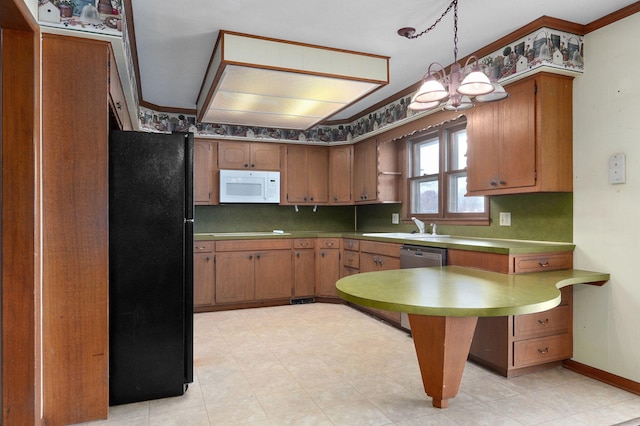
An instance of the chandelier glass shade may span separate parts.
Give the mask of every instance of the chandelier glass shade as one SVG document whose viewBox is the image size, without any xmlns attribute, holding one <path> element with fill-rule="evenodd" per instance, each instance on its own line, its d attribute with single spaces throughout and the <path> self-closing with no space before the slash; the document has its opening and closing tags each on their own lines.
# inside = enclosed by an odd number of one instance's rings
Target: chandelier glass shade
<svg viewBox="0 0 640 426">
<path fill-rule="evenodd" d="M 436 62 L 429 65 L 427 72 L 422 80 L 422 84 L 409 103 L 408 108 L 414 111 L 425 111 L 440 108 L 457 111 L 474 107 L 474 102 L 490 102 L 505 99 L 509 95 L 497 81 L 491 81 L 483 71 L 477 57 L 470 55 L 463 68 L 458 64 L 457 59 L 457 6 L 458 0 L 453 0 L 439 19 L 428 29 L 416 35 L 414 28 L 406 27 L 398 30 L 398 34 L 404 37 L 413 39 L 425 34 L 435 27 L 446 14 L 452 9 L 454 10 L 454 63 L 450 66 L 449 75 L 443 66 Z"/>
</svg>

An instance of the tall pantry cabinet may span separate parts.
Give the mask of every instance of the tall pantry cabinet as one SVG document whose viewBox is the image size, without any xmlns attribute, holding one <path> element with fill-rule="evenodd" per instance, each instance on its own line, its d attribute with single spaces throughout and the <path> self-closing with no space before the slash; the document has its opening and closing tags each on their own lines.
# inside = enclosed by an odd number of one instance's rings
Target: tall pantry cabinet
<svg viewBox="0 0 640 426">
<path fill-rule="evenodd" d="M 123 107 L 117 91 L 110 93 L 120 82 L 110 78 L 111 67 L 115 67 L 109 42 L 65 36 L 42 34 L 42 71 L 42 149 L 41 153 L 42 171 L 42 345 L 43 411 L 46 424 L 74 424 L 108 417 L 109 346 L 108 341 L 108 164 L 109 105 Z M 120 127 L 124 120 L 118 119 L 114 125 Z M 111 111 L 112 119 L 122 111 Z"/>
</svg>

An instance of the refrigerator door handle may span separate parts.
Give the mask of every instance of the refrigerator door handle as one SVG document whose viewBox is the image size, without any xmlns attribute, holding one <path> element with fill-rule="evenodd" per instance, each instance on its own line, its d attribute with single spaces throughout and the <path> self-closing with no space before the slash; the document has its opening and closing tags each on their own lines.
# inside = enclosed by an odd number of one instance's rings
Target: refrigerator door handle
<svg viewBox="0 0 640 426">
<path fill-rule="evenodd" d="M 194 219 L 186 219 L 185 217 L 184 221 L 185 225 L 187 223 L 194 223 Z"/>
</svg>

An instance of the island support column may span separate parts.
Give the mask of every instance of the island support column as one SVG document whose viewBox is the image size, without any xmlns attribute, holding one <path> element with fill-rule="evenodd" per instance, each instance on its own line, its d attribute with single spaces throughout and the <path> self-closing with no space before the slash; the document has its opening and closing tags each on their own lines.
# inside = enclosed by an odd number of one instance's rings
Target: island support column
<svg viewBox="0 0 640 426">
<path fill-rule="evenodd" d="M 439 408 L 447 408 L 449 399 L 457 395 L 478 319 L 477 317 L 451 317 L 408 314 L 413 338 L 425 391 L 432 399 L 433 406 Z"/>
</svg>

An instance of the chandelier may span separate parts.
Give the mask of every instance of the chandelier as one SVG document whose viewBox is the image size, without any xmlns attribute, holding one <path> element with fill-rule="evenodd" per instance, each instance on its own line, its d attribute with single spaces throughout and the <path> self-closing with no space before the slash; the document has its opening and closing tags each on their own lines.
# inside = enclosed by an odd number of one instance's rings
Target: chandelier
<svg viewBox="0 0 640 426">
<path fill-rule="evenodd" d="M 458 0 L 454 0 L 432 26 L 417 34 L 415 28 L 409 27 L 402 28 L 397 31 L 399 35 L 409 39 L 415 39 L 427 33 L 436 27 L 439 22 L 453 9 L 454 13 L 454 62 L 450 67 L 450 72 L 448 76 L 445 69 L 441 64 L 435 62 L 430 64 L 427 71 L 422 80 L 422 85 L 412 98 L 408 108 L 415 111 L 424 111 L 433 110 L 441 106 L 446 110 L 458 111 L 474 107 L 474 102 L 489 102 L 504 99 L 509 95 L 502 86 L 495 81 L 491 81 L 483 71 L 477 57 L 470 55 L 463 68 L 458 64 L 457 59 L 458 49 L 457 45 L 458 39 Z"/>
</svg>

